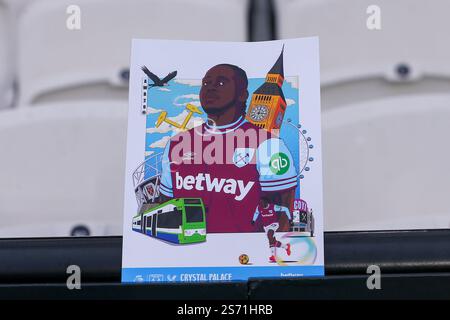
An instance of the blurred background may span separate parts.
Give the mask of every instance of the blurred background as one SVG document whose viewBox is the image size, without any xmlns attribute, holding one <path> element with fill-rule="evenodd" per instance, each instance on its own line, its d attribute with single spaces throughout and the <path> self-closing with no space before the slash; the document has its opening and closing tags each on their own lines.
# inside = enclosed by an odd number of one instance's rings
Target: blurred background
<svg viewBox="0 0 450 320">
<path fill-rule="evenodd" d="M 100 236 L 122 234 L 122 220 L 130 44 L 132 38 L 148 38 L 227 41 L 258 41 L 319 35 L 321 59 L 321 86 L 323 141 L 325 231 L 450 228 L 450 171 L 447 167 L 450 163 L 450 49 L 448 40 L 450 1 L 444 0 L 156 0 L 0 0 L 0 237 Z"/>
</svg>

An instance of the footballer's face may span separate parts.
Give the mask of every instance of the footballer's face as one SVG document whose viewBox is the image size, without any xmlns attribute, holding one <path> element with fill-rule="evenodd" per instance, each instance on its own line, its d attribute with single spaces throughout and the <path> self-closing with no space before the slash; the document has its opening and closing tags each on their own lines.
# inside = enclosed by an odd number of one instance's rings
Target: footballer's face
<svg viewBox="0 0 450 320">
<path fill-rule="evenodd" d="M 212 67 L 205 75 L 202 81 L 202 85 L 199 96 L 202 107 L 207 114 L 216 114 L 234 105 L 238 98 L 235 80 L 235 71 L 228 66 L 218 65 L 219 66 Z"/>
</svg>

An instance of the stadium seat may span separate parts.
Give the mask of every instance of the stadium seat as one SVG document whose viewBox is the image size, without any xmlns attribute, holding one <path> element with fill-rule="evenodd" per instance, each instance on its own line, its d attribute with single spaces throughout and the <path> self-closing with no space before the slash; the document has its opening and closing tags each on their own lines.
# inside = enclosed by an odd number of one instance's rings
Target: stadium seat
<svg viewBox="0 0 450 320">
<path fill-rule="evenodd" d="M 125 166 L 126 120 L 127 109 L 122 103 L 92 101 L 85 103 L 63 103 L 43 105 L 38 108 L 19 108 L 7 110 L 0 113 L 0 146 L 1 150 L 0 183 L 0 237 L 70 236 L 72 232 L 83 235 L 83 227 L 88 229 L 90 235 L 121 235 L 123 208 L 122 202 Z M 76 229 L 81 225 L 81 231 Z"/>
<path fill-rule="evenodd" d="M 450 43 L 445 41 L 450 25 L 447 14 L 450 10 L 450 1 L 436 0 L 431 5 L 419 0 L 376 1 L 358 0 L 341 1 L 337 0 L 275 0 L 276 24 L 279 38 L 319 36 L 321 61 L 321 96 L 323 114 L 325 229 L 330 230 L 418 228 L 432 227 L 448 228 L 450 224 L 450 210 L 446 205 L 447 176 L 446 163 L 450 157 L 450 150 L 446 145 L 444 138 L 450 135 L 450 127 L 441 121 L 449 120 L 450 114 L 444 109 L 450 105 L 450 96 L 446 95 L 450 84 Z M 380 9 L 380 30 L 369 30 L 366 24 L 374 15 L 373 3 Z"/>
<path fill-rule="evenodd" d="M 72 13 L 66 14 L 66 9 L 75 2 L 69 0 L 35 1 L 25 7 L 19 19 L 19 66 L 20 104 L 30 106 L 58 101 L 78 101 L 112 99 L 126 101 L 131 38 L 144 38 L 237 41 L 245 41 L 247 36 L 247 1 L 235 0 L 220 1 L 198 0 L 117 0 L 80 0 L 75 3 L 80 9 L 80 30 L 70 30 L 65 26 Z M 190 56 L 196 52 L 185 52 Z"/>
<path fill-rule="evenodd" d="M 325 189 L 325 220 L 328 229 L 341 230 L 357 230 L 450 228 L 450 210 L 448 204 L 450 172 L 447 168 L 450 162 L 450 151 L 448 145 L 450 114 L 450 94 L 430 94 L 390 98 L 370 102 L 358 103 L 327 112 L 323 116 L 323 142 Z"/>
<path fill-rule="evenodd" d="M 347 0 L 344 5 L 340 0 L 276 0 L 277 19 L 276 24 L 279 38 L 287 38 L 311 36 L 319 36 L 321 60 L 321 83 L 325 88 L 347 84 L 373 78 L 382 78 L 395 83 L 406 81 L 414 81 L 426 76 L 448 76 L 450 72 L 450 65 L 447 60 L 450 55 L 450 44 L 442 40 L 450 26 L 450 21 L 445 17 L 450 8 L 450 2 L 443 0 L 435 0 L 431 6 L 419 0 L 375 1 L 380 9 L 381 30 L 369 30 L 366 25 L 366 21 L 371 15 L 366 13 L 367 8 L 374 3 L 368 0 Z M 398 72 L 397 67 L 404 64 L 409 65 L 409 73 L 403 78 Z M 324 109 L 337 105 L 334 101 L 324 101 Z M 372 96 L 380 92 L 360 92 Z M 354 102 L 354 96 L 349 96 L 349 102 Z M 336 93 L 338 99 L 346 99 Z"/>
<path fill-rule="evenodd" d="M 12 30 L 11 25 L 11 20 L 9 14 L 9 8 L 0 0 L 0 110 L 9 107 L 12 102 L 12 89 L 14 78 L 14 68 L 12 59 L 13 55 L 12 53 L 13 47 L 13 39 L 11 35 Z"/>
</svg>

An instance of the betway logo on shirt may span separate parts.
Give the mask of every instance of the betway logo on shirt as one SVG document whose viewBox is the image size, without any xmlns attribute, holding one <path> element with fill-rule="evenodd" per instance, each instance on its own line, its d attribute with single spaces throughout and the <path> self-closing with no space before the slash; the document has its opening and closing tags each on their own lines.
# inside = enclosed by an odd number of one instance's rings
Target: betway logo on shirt
<svg viewBox="0 0 450 320">
<path fill-rule="evenodd" d="M 273 216 L 274 212 L 273 214 L 273 210 L 269 210 L 260 214 L 264 217 L 269 217 Z"/>
<path fill-rule="evenodd" d="M 221 178 L 221 179 L 216 178 L 212 179 L 211 178 L 210 174 L 206 174 L 200 173 L 195 176 L 189 175 L 183 177 L 176 171 L 176 189 L 190 190 L 194 189 L 200 191 L 218 192 L 218 193 L 222 192 L 226 194 L 232 194 L 237 195 L 233 198 L 238 201 L 243 200 L 256 182 L 250 181 L 246 183 L 242 180 L 230 179 Z"/>
</svg>

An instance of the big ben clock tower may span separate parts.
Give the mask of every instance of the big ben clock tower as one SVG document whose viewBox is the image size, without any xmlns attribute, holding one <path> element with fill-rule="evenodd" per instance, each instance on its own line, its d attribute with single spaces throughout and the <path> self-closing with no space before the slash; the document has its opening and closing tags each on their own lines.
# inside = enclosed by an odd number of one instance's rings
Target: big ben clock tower
<svg viewBox="0 0 450 320">
<path fill-rule="evenodd" d="M 286 101 L 283 92 L 281 88 L 284 80 L 283 61 L 283 57 L 284 45 L 281 53 L 277 60 L 266 76 L 265 82 L 253 93 L 250 105 L 247 112 L 246 119 L 250 122 L 261 128 L 263 128 L 269 131 L 280 129 L 286 108 Z"/>
</svg>

